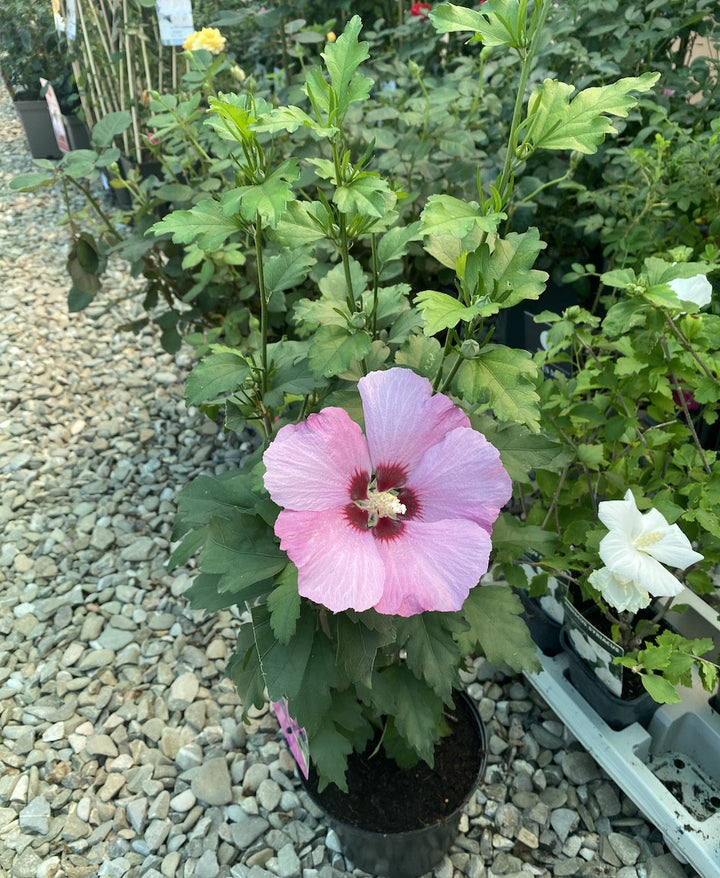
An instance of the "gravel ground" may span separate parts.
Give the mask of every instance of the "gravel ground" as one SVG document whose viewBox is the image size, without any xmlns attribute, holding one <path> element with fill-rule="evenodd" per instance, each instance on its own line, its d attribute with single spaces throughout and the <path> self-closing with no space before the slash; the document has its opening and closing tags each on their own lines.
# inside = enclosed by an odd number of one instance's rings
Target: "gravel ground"
<svg viewBox="0 0 720 878">
<path fill-rule="evenodd" d="M 136 337 L 115 331 L 132 313 L 132 305 L 99 319 L 66 313 L 65 236 L 59 199 L 50 193 L 16 194 L 7 189 L 11 177 L 32 167 L 24 138 L 5 91 L 0 96 L 0 258 L 4 283 L 0 289 L 0 699 L 0 878 L 46 878 L 66 876 L 241 878 L 341 878 L 352 871 L 294 778 L 293 763 L 266 711 L 244 727 L 236 692 L 222 674 L 233 644 L 238 617 L 227 611 L 208 617 L 189 609 L 182 597 L 192 571 L 166 572 L 176 490 L 199 472 L 217 473 L 237 463 L 244 449 L 182 402 L 183 379 L 192 360 L 189 350 L 170 358 L 149 330 Z M 688 878 L 696 873 L 677 862 L 623 792 L 607 778 L 521 677 L 507 677 L 480 660 L 469 688 L 488 726 L 490 763 L 484 782 L 462 819 L 459 841 L 434 874 L 436 878 L 604 876 L 611 878 Z M 118 268 L 110 281 L 119 292 L 131 283 Z"/>
</svg>

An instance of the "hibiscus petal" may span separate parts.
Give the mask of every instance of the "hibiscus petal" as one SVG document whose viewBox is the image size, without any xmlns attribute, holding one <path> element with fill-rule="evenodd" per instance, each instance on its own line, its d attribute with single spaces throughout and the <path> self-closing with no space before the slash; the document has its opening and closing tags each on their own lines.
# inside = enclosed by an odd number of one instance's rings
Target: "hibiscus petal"
<svg viewBox="0 0 720 878">
<path fill-rule="evenodd" d="M 498 451 L 482 434 L 471 429 L 458 428 L 447 434 L 443 440 L 427 450 L 408 480 L 407 486 L 416 496 L 419 506 L 419 517 L 425 521 L 466 518 L 472 520 L 489 532 L 501 509 L 512 495 L 512 483 L 502 465 Z"/>
<path fill-rule="evenodd" d="M 263 459 L 266 469 L 264 483 L 273 500 L 282 507 L 299 510 L 318 510 L 344 506 L 350 500 L 353 477 L 358 474 L 367 475 L 366 484 L 370 477 L 371 466 L 367 444 L 360 428 L 342 408 L 327 407 L 319 413 L 310 415 L 304 423 L 282 427 L 264 454 Z"/>
<path fill-rule="evenodd" d="M 646 515 L 649 533 L 657 532 L 663 534 L 657 542 L 653 542 L 644 547 L 644 551 L 660 562 L 667 564 L 672 567 L 683 569 L 703 559 L 703 555 L 693 550 L 689 540 L 677 525 L 668 525 L 664 517 L 654 510 L 650 510 Z M 662 520 L 665 526 L 657 526 L 655 530 L 651 530 L 651 523 L 658 518 Z M 650 517 L 653 512 L 655 516 Z"/>
<path fill-rule="evenodd" d="M 470 591 L 487 570 L 491 545 L 489 534 L 474 522 L 463 520 L 428 522 L 414 520 L 405 524 L 401 533 L 395 538 L 376 541 L 385 569 L 385 584 L 382 598 L 374 605 L 377 612 L 408 617 L 426 611 L 444 611 L 451 612 L 460 610 Z"/>
<path fill-rule="evenodd" d="M 683 588 L 682 583 L 666 568 L 660 562 L 649 556 L 646 556 L 640 560 L 643 568 L 643 576 L 639 584 L 644 585 L 652 596 L 661 597 L 670 597 L 679 594 Z"/>
<path fill-rule="evenodd" d="M 298 590 L 301 595 L 336 612 L 351 609 L 360 611 L 372 608 L 382 596 L 384 577 L 383 563 L 377 548 L 377 542 L 368 530 L 362 531 L 348 521 L 342 508 L 318 511 L 304 511 L 284 510 L 280 512 L 275 525 L 275 534 L 281 538 L 281 545 L 298 569 Z"/>
<path fill-rule="evenodd" d="M 432 386 L 428 380 L 408 369 L 395 367 L 388 370 L 372 372 L 358 381 L 358 388 L 362 399 L 365 418 L 365 430 L 372 460 L 376 470 L 380 467 L 396 467 L 408 474 L 421 458 L 428 448 L 440 441 L 446 433 L 458 427 L 470 427 L 469 418 L 443 394 L 432 395 Z"/>
<path fill-rule="evenodd" d="M 598 518 L 609 530 L 620 530 L 633 537 L 642 527 L 642 515 L 637 508 L 632 492 L 628 490 L 622 500 L 606 501 L 600 502 L 598 506 Z"/>
<path fill-rule="evenodd" d="M 634 613 L 650 604 L 650 595 L 633 580 L 625 579 L 604 567 L 593 572 L 589 577 L 589 582 L 600 591 L 604 599 L 619 611 L 629 611 Z"/>
<path fill-rule="evenodd" d="M 625 579 L 634 580 L 638 586 L 655 596 L 674 596 L 682 590 L 682 584 L 661 563 L 645 553 L 635 549 L 625 535 L 612 530 L 599 543 L 599 554 L 603 562 L 612 572 Z"/>
<path fill-rule="evenodd" d="M 695 304 L 698 308 L 702 308 L 711 302 L 712 298 L 712 286 L 705 275 L 699 274 L 689 278 L 679 278 L 669 281 L 668 284 L 677 297 L 681 301 Z"/>
</svg>

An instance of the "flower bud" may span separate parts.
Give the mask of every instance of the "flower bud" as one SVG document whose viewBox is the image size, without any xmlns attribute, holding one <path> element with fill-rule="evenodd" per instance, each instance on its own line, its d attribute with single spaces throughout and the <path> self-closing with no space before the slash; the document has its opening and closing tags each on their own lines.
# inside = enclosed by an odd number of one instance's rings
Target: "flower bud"
<svg viewBox="0 0 720 878">
<path fill-rule="evenodd" d="M 356 313 L 351 316 L 350 322 L 351 326 L 356 329 L 363 329 L 366 324 L 366 320 L 365 316 L 361 313 Z"/>
<path fill-rule="evenodd" d="M 473 339 L 466 339 L 461 346 L 461 355 L 466 359 L 470 360 L 478 356 L 480 349 L 478 342 Z"/>
</svg>

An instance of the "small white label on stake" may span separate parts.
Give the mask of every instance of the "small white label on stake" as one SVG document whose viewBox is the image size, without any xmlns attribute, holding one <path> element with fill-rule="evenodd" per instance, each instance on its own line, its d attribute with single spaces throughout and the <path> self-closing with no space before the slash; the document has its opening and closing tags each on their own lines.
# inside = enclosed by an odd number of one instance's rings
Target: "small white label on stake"
<svg viewBox="0 0 720 878">
<path fill-rule="evenodd" d="M 66 8 L 65 29 L 66 35 L 68 40 L 73 41 L 76 39 L 77 22 L 76 0 L 66 0 L 65 6 Z"/>
<path fill-rule="evenodd" d="M 192 7 L 191 0 L 156 0 L 156 7 L 160 30 L 161 44 L 168 46 L 177 46 L 182 45 L 187 37 L 194 32 Z"/>
</svg>

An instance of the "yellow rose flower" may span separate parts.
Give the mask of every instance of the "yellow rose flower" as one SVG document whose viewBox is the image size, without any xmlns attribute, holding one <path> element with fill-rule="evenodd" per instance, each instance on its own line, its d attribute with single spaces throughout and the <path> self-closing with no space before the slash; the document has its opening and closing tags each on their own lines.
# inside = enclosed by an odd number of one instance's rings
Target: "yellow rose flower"
<svg viewBox="0 0 720 878">
<path fill-rule="evenodd" d="M 220 31 L 216 28 L 203 28 L 199 31 L 196 31 L 187 37 L 183 44 L 183 48 L 189 51 L 194 51 L 200 49 L 204 49 L 216 55 L 224 50 L 226 42 L 226 38 L 221 35 Z"/>
</svg>

